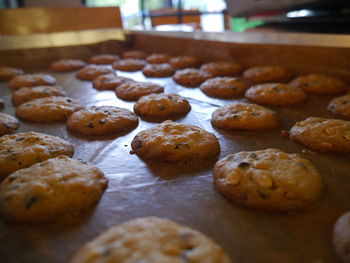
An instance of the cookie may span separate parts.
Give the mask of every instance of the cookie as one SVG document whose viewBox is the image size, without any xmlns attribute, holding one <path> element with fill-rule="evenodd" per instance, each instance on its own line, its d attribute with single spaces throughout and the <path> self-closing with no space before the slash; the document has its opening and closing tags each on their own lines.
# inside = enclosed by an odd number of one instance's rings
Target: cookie
<svg viewBox="0 0 350 263">
<path fill-rule="evenodd" d="M 206 72 L 215 77 L 232 76 L 237 75 L 241 70 L 241 66 L 233 62 L 225 61 L 214 61 L 216 62 L 212 62 L 204 64 L 200 67 L 201 70 Z"/>
<path fill-rule="evenodd" d="M 147 56 L 146 60 L 148 63 L 155 64 L 168 63 L 171 57 L 169 55 L 160 53 L 154 53 L 148 56 Z"/>
<path fill-rule="evenodd" d="M 97 77 L 93 82 L 93 87 L 98 90 L 113 90 L 117 87 L 124 83 L 129 82 L 133 82 L 133 80 L 129 78 L 120 76 L 116 76 L 115 74 L 107 74 Z"/>
<path fill-rule="evenodd" d="M 18 120 L 14 117 L 10 115 L 4 113 L 0 113 L 0 136 L 2 136 L 6 134 L 10 134 L 16 130 L 19 126 L 19 124 Z"/>
<path fill-rule="evenodd" d="M 31 100 L 39 98 L 43 98 L 53 96 L 62 96 L 62 97 L 66 96 L 66 93 L 61 86 L 38 86 L 29 88 L 25 87 L 19 89 L 15 91 L 12 95 L 12 101 L 13 105 L 17 107 L 21 104 Z"/>
<path fill-rule="evenodd" d="M 12 78 L 9 83 L 9 86 L 12 90 L 16 90 L 23 87 L 29 87 L 45 85 L 55 85 L 56 83 L 56 79 L 50 75 L 46 74 L 26 74 L 24 75 L 19 75 Z"/>
<path fill-rule="evenodd" d="M 115 90 L 115 92 L 118 98 L 125 100 L 134 101 L 138 100 L 140 97 L 151 94 L 156 93 L 160 93 L 164 92 L 164 88 L 160 85 L 156 83 L 148 82 L 128 82 L 118 86 Z"/>
<path fill-rule="evenodd" d="M 73 132 L 84 135 L 91 136 L 103 136 L 112 134 L 133 129 L 138 125 L 138 117 L 132 112 L 126 109 L 110 106 L 103 106 L 97 107 L 95 106 L 90 108 L 80 110 L 75 112 L 68 118 L 67 123 L 67 129 Z"/>
<path fill-rule="evenodd" d="M 190 56 L 176 56 L 178 57 L 173 57 L 169 60 L 169 64 L 173 66 L 173 67 L 177 69 L 194 68 L 198 67 L 200 63 L 198 59 L 194 57 Z"/>
<path fill-rule="evenodd" d="M 122 59 L 117 61 L 113 63 L 113 68 L 122 71 L 132 72 L 135 71 L 142 70 L 145 65 L 147 64 L 144 60 L 138 59 L 134 59 L 131 58 L 127 59 Z"/>
<path fill-rule="evenodd" d="M 291 129 L 289 133 L 291 139 L 304 145 L 312 149 L 317 150 L 323 152 L 327 152 L 350 153 L 350 121 L 339 120 L 335 119 L 329 119 L 314 117 L 309 117 L 303 121 L 297 122 Z"/>
<path fill-rule="evenodd" d="M 323 182 L 321 176 L 310 162 L 296 154 L 288 154 L 276 149 L 268 149 L 256 151 L 244 151 L 233 154 L 230 154 L 216 163 L 213 170 L 213 175 L 215 188 L 223 195 L 234 203 L 243 206 L 260 210 L 285 212 L 289 211 L 302 210 L 308 208 L 318 200 L 323 190 Z"/>
<path fill-rule="evenodd" d="M 76 77 L 81 80 L 84 80 L 91 81 L 97 78 L 98 76 L 106 74 L 114 74 L 114 70 L 104 65 L 89 65 L 87 66 L 86 66 L 77 72 Z"/>
<path fill-rule="evenodd" d="M 89 58 L 89 63 L 94 64 L 100 65 L 104 65 L 111 64 L 120 59 L 121 58 L 117 55 L 109 54 L 99 54 L 101 55 L 96 55 Z"/>
<path fill-rule="evenodd" d="M 240 96 L 242 96 L 245 92 L 248 87 L 246 83 L 243 79 L 239 78 L 231 77 L 218 77 L 214 78 L 208 79 L 200 85 L 200 87 L 201 91 L 205 93 L 207 95 L 212 97 L 225 98 L 232 98 Z"/>
<path fill-rule="evenodd" d="M 327 109 L 333 114 L 342 116 L 346 118 L 350 118 L 350 94 L 348 94 L 343 96 L 332 99 L 328 105 Z"/>
<path fill-rule="evenodd" d="M 223 106 L 214 111 L 212 115 L 211 120 L 212 125 L 216 127 L 221 129 L 232 130 L 266 130 L 276 128 L 279 124 L 279 120 L 277 114 L 271 110 L 256 104 L 238 103 Z"/>
<path fill-rule="evenodd" d="M 149 64 L 145 66 L 142 70 L 143 74 L 147 77 L 159 78 L 162 77 L 169 77 L 173 75 L 174 74 L 175 70 L 170 64 L 164 63 L 162 64 Z"/>
<path fill-rule="evenodd" d="M 323 74 L 310 74 L 308 75 L 298 77 L 290 82 L 289 84 L 296 87 L 300 88 L 307 92 L 321 95 L 334 94 L 340 94 L 344 93 L 347 89 L 347 84 L 338 78 Z"/>
<path fill-rule="evenodd" d="M 141 97 L 134 105 L 134 112 L 138 115 L 144 117 L 167 117 L 184 114 L 188 113 L 191 109 L 189 102 L 183 97 L 179 95 L 175 94 L 165 94 L 159 93 L 161 94 L 152 94 Z"/>
<path fill-rule="evenodd" d="M 260 83 L 279 82 L 284 82 L 288 80 L 290 76 L 290 75 L 284 68 L 277 66 L 263 66 L 261 67 L 253 67 L 248 69 L 243 73 L 243 77 L 251 82 L 256 83 Z"/>
<path fill-rule="evenodd" d="M 16 108 L 16 116 L 21 119 L 25 121 L 32 122 L 44 122 L 63 121 L 67 119 L 72 113 L 85 107 L 81 102 L 75 99 L 64 97 L 51 96 L 51 97 L 35 99 L 20 105 Z"/>
<path fill-rule="evenodd" d="M 102 171 L 93 165 L 74 160 L 66 156 L 61 155 L 56 157 L 17 171 L 8 176 L 3 182 L 0 187 L 0 214 L 6 221 L 26 223 L 45 223 L 57 221 L 63 218 L 69 218 L 80 215 L 85 212 L 91 209 L 99 200 L 107 186 L 108 182 Z"/>
<path fill-rule="evenodd" d="M 74 151 L 72 145 L 68 142 L 58 137 L 41 133 L 33 132 L 26 132 L 10 135 L 5 135 L 0 138 L 0 178 L 4 177 L 17 170 L 28 167 L 38 162 L 61 155 L 73 156 Z"/>
<path fill-rule="evenodd" d="M 51 71 L 60 72 L 69 72 L 77 70 L 82 68 L 87 65 L 86 64 L 85 62 L 79 59 L 61 59 L 59 60 L 54 62 L 50 65 L 50 69 Z"/>
<path fill-rule="evenodd" d="M 160 124 L 140 132 L 136 135 L 131 144 L 132 150 L 140 157 L 159 161 L 172 162 L 196 162 L 217 156 L 220 151 L 220 145 L 215 135 L 194 125 L 176 123 L 168 120 Z"/>
<path fill-rule="evenodd" d="M 134 219 L 109 229 L 87 244 L 77 251 L 70 263 L 81 263 L 96 262 L 105 263 L 109 262 L 128 263 L 134 262 L 171 263 L 230 263 L 232 262 L 220 246 L 200 232 L 169 220 L 155 217 L 143 217 Z"/>
<path fill-rule="evenodd" d="M 173 76 L 173 80 L 177 83 L 184 86 L 189 87 L 196 87 L 198 86 L 206 80 L 212 77 L 211 75 L 206 72 L 193 68 L 185 68 L 187 69 L 177 70 L 176 72 Z"/>
<path fill-rule="evenodd" d="M 332 237 L 332 241 L 334 249 L 337 255 L 341 262 L 346 263 L 350 262 L 350 212 L 347 212 L 337 219 L 334 225 Z"/>
<path fill-rule="evenodd" d="M 12 67 L 0 66 L 0 81 L 5 81 L 9 80 L 14 77 L 20 75 L 24 74 L 24 71 L 20 69 L 14 68 Z"/>
<path fill-rule="evenodd" d="M 302 89 L 287 84 L 277 83 L 267 83 L 253 86 L 248 89 L 245 93 L 245 97 L 252 101 L 256 103 L 266 104 L 280 106 L 288 106 L 302 103 L 306 101 L 307 97 L 306 93 Z"/>
<path fill-rule="evenodd" d="M 147 59 L 145 58 L 149 55 L 146 52 L 138 50 L 129 50 L 131 51 L 127 51 L 122 54 L 122 57 L 126 59 L 132 58 L 133 59 Z"/>
</svg>

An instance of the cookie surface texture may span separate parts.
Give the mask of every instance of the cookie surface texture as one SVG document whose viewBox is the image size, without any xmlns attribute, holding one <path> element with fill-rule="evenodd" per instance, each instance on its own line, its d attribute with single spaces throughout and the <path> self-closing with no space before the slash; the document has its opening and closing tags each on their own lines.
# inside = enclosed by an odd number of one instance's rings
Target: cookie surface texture
<svg viewBox="0 0 350 263">
<path fill-rule="evenodd" d="M 128 59 L 122 59 L 117 61 L 113 63 L 113 68 L 122 71 L 132 72 L 135 71 L 142 70 L 147 63 L 144 60 L 140 59 L 136 59 L 130 58 Z"/>
<path fill-rule="evenodd" d="M 12 90 L 16 90 L 23 87 L 29 87 L 45 85 L 55 85 L 56 83 L 56 79 L 50 75 L 46 74 L 24 74 L 26 75 L 21 75 L 13 77 L 9 82 L 9 86 Z"/>
<path fill-rule="evenodd" d="M 8 114 L 2 113 L 0 113 L 0 136 L 7 134 L 11 134 L 13 132 L 18 128 L 19 124 L 18 120 L 15 117 Z"/>
<path fill-rule="evenodd" d="M 244 94 L 248 87 L 246 83 L 243 79 L 231 77 L 218 77 L 214 78 L 208 79 L 200 85 L 200 87 L 201 91 L 205 93 L 207 95 L 212 97 L 225 98 L 231 98 L 244 95 Z"/>
<path fill-rule="evenodd" d="M 175 70 L 171 65 L 166 63 L 161 63 L 163 64 L 149 64 L 145 66 L 142 70 L 143 74 L 147 77 L 157 78 L 168 77 L 172 76 L 174 74 Z"/>
<path fill-rule="evenodd" d="M 133 129 L 138 125 L 138 117 L 132 112 L 126 109 L 110 106 L 103 106 L 97 107 L 95 106 L 90 108 L 80 110 L 75 112 L 68 118 L 67 123 L 67 128 L 71 131 L 79 134 L 91 136 L 102 136 L 116 133 Z"/>
<path fill-rule="evenodd" d="M 335 119 L 329 119 L 314 117 L 310 117 L 302 121 L 296 123 L 291 129 L 289 133 L 291 139 L 300 143 L 312 149 L 324 152 L 350 153 L 350 121 L 347 121 Z"/>
<path fill-rule="evenodd" d="M 176 57 L 172 57 L 169 61 L 169 62 L 174 68 L 178 69 L 193 68 L 197 67 L 200 63 L 198 59 L 192 56 L 178 56 Z"/>
<path fill-rule="evenodd" d="M 23 70 L 11 67 L 1 66 L 0 67 L 0 81 L 5 81 L 9 80 L 14 77 L 18 75 L 20 75 L 24 74 Z"/>
<path fill-rule="evenodd" d="M 73 156 L 74 150 L 72 145 L 68 142 L 58 137 L 46 134 L 34 132 L 26 132 L 10 135 L 5 135 L 0 138 L 0 177 L 4 177 L 19 169 L 25 168 L 41 161 L 61 155 Z"/>
<path fill-rule="evenodd" d="M 173 80 L 177 83 L 184 86 L 191 87 L 196 87 L 198 86 L 206 80 L 212 77 L 209 73 L 193 68 L 185 68 L 187 69 L 177 70 L 173 76 Z"/>
<path fill-rule="evenodd" d="M 149 55 L 146 52 L 138 50 L 131 50 L 129 51 L 125 51 L 122 55 L 122 57 L 126 59 L 130 58 L 137 59 L 144 59 Z"/>
<path fill-rule="evenodd" d="M 113 90 L 117 87 L 124 83 L 129 82 L 133 82 L 133 80 L 129 78 L 120 76 L 116 76 L 115 74 L 105 74 L 107 75 L 102 75 L 98 77 L 93 81 L 93 85 L 95 89 L 100 90 Z"/>
<path fill-rule="evenodd" d="M 348 94 L 343 96 L 332 99 L 328 105 L 327 109 L 333 114 L 342 116 L 346 118 L 350 118 L 350 94 Z"/>
<path fill-rule="evenodd" d="M 114 72 L 113 70 L 106 66 L 102 65 L 88 65 L 76 72 L 76 77 L 81 80 L 84 80 L 91 81 L 97 78 L 98 76 L 106 74 L 113 74 Z"/>
<path fill-rule="evenodd" d="M 196 162 L 217 156 L 220 151 L 220 145 L 215 135 L 194 125 L 181 124 L 170 121 L 165 121 L 165 122 L 140 132 L 136 135 L 131 144 L 132 149 L 138 156 L 159 161 L 174 162 Z"/>
<path fill-rule="evenodd" d="M 214 61 L 216 62 L 212 62 L 204 64 L 200 67 L 201 70 L 207 72 L 213 76 L 217 77 L 222 76 L 232 76 L 238 74 L 241 70 L 241 66 L 233 62 L 223 61 Z"/>
<path fill-rule="evenodd" d="M 111 64 L 116 61 L 120 59 L 121 58 L 117 55 L 109 54 L 102 54 L 93 56 L 89 59 L 89 63 L 93 64 L 104 65 Z"/>
<path fill-rule="evenodd" d="M 148 82 L 130 82 L 122 84 L 115 89 L 115 92 L 118 98 L 125 100 L 134 101 L 138 100 L 140 97 L 154 93 L 160 93 L 164 92 L 164 88 L 160 85 L 156 83 Z"/>
<path fill-rule="evenodd" d="M 154 64 L 167 63 L 170 59 L 171 57 L 169 55 L 165 54 L 158 53 L 154 53 L 152 54 L 148 56 L 147 55 L 146 61 L 149 63 Z"/>
<path fill-rule="evenodd" d="M 260 210 L 285 212 L 283 211 L 303 210 L 309 207 L 319 199 L 323 189 L 323 182 L 321 176 L 310 162 L 296 154 L 288 154 L 276 149 L 267 149 L 265 150 L 246 152 L 239 152 L 234 154 L 230 154 L 216 163 L 213 170 L 214 184 L 217 190 L 223 195 L 234 203 L 247 207 Z"/>
<path fill-rule="evenodd" d="M 103 172 L 94 166 L 62 155 L 33 165 L 27 168 L 19 170 L 13 173 L 4 180 L 0 187 L 0 213 L 3 218 L 8 221 L 17 222 L 42 223 L 78 216 L 82 213 L 89 210 L 97 203 L 107 186 L 108 181 L 104 176 Z"/>
<path fill-rule="evenodd" d="M 143 217 L 134 219 L 109 229 L 96 238 L 85 245 L 76 253 L 70 263 L 85 263 L 110 262 L 127 263 L 136 262 L 169 263 L 182 263 L 186 262 L 197 263 L 232 263 L 221 247 L 209 238 L 200 232 L 169 220 L 155 217 Z"/>
<path fill-rule="evenodd" d="M 244 71 L 243 76 L 246 79 L 254 83 L 259 83 L 278 82 L 283 82 L 288 80 L 290 75 L 289 74 L 284 68 L 277 66 L 264 66 L 260 67 L 253 67 Z"/>
<path fill-rule="evenodd" d="M 57 72 L 68 72 L 77 70 L 83 68 L 85 65 L 86 67 L 86 62 L 83 61 L 78 59 L 60 59 L 60 60 L 53 62 L 50 66 L 50 70 Z"/>
</svg>

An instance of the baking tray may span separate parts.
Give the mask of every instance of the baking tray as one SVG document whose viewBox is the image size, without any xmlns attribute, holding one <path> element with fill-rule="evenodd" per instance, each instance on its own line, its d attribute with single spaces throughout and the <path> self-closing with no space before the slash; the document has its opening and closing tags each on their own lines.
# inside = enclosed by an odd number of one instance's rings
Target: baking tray
<svg viewBox="0 0 350 263">
<path fill-rule="evenodd" d="M 211 98 L 205 95 L 197 88 L 185 88 L 173 82 L 171 78 L 145 78 L 141 72 L 132 73 L 118 72 L 122 76 L 127 76 L 140 81 L 153 81 L 164 85 L 166 93 L 176 92 L 189 99 L 192 109 L 188 115 L 175 121 L 197 125 L 213 133 L 218 137 L 221 147 L 220 158 L 239 151 L 264 149 L 273 147 L 289 153 L 298 153 L 312 162 L 323 177 L 326 187 L 323 195 L 315 207 L 305 212 L 287 214 L 259 212 L 235 206 L 213 189 L 211 170 L 216 160 L 212 160 L 191 166 L 145 161 L 130 153 L 130 142 L 137 133 L 156 124 L 142 120 L 137 128 L 130 132 L 97 139 L 73 135 L 67 131 L 64 123 L 38 124 L 21 122 L 17 132 L 36 131 L 59 136 L 71 142 L 75 149 L 74 158 L 92 162 L 104 171 L 109 180 L 109 186 L 96 207 L 88 217 L 69 225 L 37 226 L 0 223 L 0 262 L 66 262 L 78 248 L 110 227 L 136 217 L 147 216 L 156 216 L 168 218 L 203 232 L 222 246 L 235 262 L 336 262 L 331 242 L 331 234 L 334 221 L 342 214 L 350 209 L 348 200 L 350 189 L 350 168 L 349 155 L 302 151 L 306 148 L 281 135 L 281 130 L 289 130 L 295 122 L 310 116 L 335 118 L 326 111 L 326 106 L 332 97 L 311 95 L 306 103 L 290 107 L 267 107 L 276 111 L 281 119 L 281 126 L 274 130 L 258 132 L 241 131 L 227 132 L 214 129 L 210 123 L 211 113 L 220 106 L 236 101 L 247 101 L 242 98 L 235 100 L 224 100 Z M 332 42 L 326 34 L 321 42 L 318 35 L 273 35 L 269 38 L 264 35 L 213 34 L 195 33 L 189 34 L 145 32 L 126 32 L 120 35 L 120 31 L 92 31 L 100 43 L 94 43 L 93 39 L 81 37 L 80 33 L 69 33 L 70 38 L 53 45 L 52 38 L 61 39 L 55 34 L 0 39 L 0 64 L 21 67 L 27 72 L 46 72 L 52 74 L 72 98 L 80 99 L 88 105 L 112 105 L 132 109 L 134 103 L 119 100 L 112 91 L 96 91 L 90 82 L 77 80 L 72 73 L 52 73 L 47 70 L 49 64 L 58 58 L 69 57 L 85 59 L 94 54 L 105 53 L 119 54 L 132 47 L 150 52 L 164 52 L 174 55 L 195 55 L 206 61 L 217 59 L 235 59 L 245 67 L 262 64 L 283 65 L 295 75 L 312 71 L 329 72 L 350 79 L 348 63 L 350 59 L 350 48 L 336 36 Z M 6 106 L 2 112 L 14 115 L 15 110 L 11 103 L 11 93 L 6 83 L 0 83 L 0 97 L 4 98 Z"/>
</svg>

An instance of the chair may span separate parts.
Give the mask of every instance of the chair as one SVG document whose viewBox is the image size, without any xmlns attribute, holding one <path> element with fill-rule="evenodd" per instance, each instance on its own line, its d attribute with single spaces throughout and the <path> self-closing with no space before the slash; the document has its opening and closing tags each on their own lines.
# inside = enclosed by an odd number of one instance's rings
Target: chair
<svg viewBox="0 0 350 263">
<path fill-rule="evenodd" d="M 200 27 L 200 13 L 197 9 L 191 10 L 181 10 L 181 12 L 185 15 L 181 16 L 181 21 L 179 21 L 179 18 L 178 9 L 170 8 L 166 8 L 164 9 L 151 10 L 150 12 L 152 28 L 153 27 L 160 25 L 173 24 L 194 24 L 197 26 L 195 27 Z M 155 15 L 157 16 L 152 16 Z"/>
</svg>

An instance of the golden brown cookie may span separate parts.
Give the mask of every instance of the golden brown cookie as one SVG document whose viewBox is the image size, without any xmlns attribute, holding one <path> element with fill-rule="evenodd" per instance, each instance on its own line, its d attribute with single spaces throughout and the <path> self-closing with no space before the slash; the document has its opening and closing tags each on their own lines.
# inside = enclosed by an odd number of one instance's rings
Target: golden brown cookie
<svg viewBox="0 0 350 263">
<path fill-rule="evenodd" d="M 73 156 L 74 150 L 72 145 L 68 142 L 58 137 L 41 133 L 31 132 L 26 132 L 10 135 L 5 135 L 0 138 L 0 178 L 5 177 L 16 170 L 28 167 L 38 162 L 61 155 Z"/>
<path fill-rule="evenodd" d="M 283 82 L 287 81 L 290 77 L 290 75 L 284 68 L 277 66 L 263 66 L 261 67 L 253 67 L 248 69 L 243 73 L 243 77 L 251 82 L 256 83 L 260 83 L 279 82 Z"/>
<path fill-rule="evenodd" d="M 50 70 L 57 72 L 69 72 L 77 70 L 82 68 L 87 65 L 86 64 L 85 62 L 79 59 L 60 59 L 60 60 L 53 62 L 50 66 Z"/>
<path fill-rule="evenodd" d="M 141 97 L 134 105 L 134 112 L 138 115 L 144 117 L 167 117 L 184 114 L 188 113 L 191 109 L 189 102 L 183 97 L 179 95 L 175 94 L 167 94 L 162 93 L 158 94 L 152 94 Z"/>
<path fill-rule="evenodd" d="M 93 106 L 93 107 L 85 109 L 80 110 L 75 112 L 68 118 L 67 123 L 67 128 L 71 131 L 80 134 L 90 136 L 103 136 L 118 133 L 123 131 L 127 131 L 135 128 L 138 124 L 138 117 L 132 112 L 126 109 L 110 106 Z"/>
<path fill-rule="evenodd" d="M 19 126 L 19 122 L 18 121 L 15 117 L 4 113 L 0 113 L 0 136 L 2 136 L 6 134 L 10 134 L 16 130 Z"/>
<path fill-rule="evenodd" d="M 288 106 L 303 103 L 307 98 L 306 93 L 302 89 L 287 84 L 277 83 L 265 83 L 267 84 L 262 84 L 250 87 L 245 93 L 245 97 L 252 101 L 256 103 L 267 104 L 279 106 Z"/>
<path fill-rule="evenodd" d="M 56 79 L 50 75 L 46 74 L 26 74 L 24 75 L 19 75 L 12 78 L 9 83 L 9 86 L 12 90 L 16 90 L 23 87 L 29 87 L 45 85 L 55 85 L 56 83 Z"/>
<path fill-rule="evenodd" d="M 283 211 L 303 210 L 309 207 L 319 199 L 323 189 L 323 182 L 321 176 L 310 162 L 296 154 L 288 154 L 276 149 L 268 149 L 259 151 L 241 152 L 230 154 L 216 163 L 213 170 L 214 184 L 217 190 L 223 195 L 234 203 L 259 210 L 274 211 Z"/>
<path fill-rule="evenodd" d="M 174 68 L 179 69 L 191 68 L 195 68 L 199 66 L 200 63 L 198 59 L 194 57 L 190 56 L 176 56 L 178 57 L 173 57 L 169 60 L 169 64 L 171 64 Z"/>
<path fill-rule="evenodd" d="M 99 200 L 107 186 L 108 181 L 104 176 L 103 172 L 94 166 L 62 155 L 33 165 L 27 168 L 18 170 L 7 177 L 0 186 L 0 216 L 7 221 L 38 224 L 39 223 L 48 223 L 71 217 L 78 216 L 92 208 Z"/>
<path fill-rule="evenodd" d="M 147 56 L 146 60 L 148 63 L 155 64 L 168 63 L 171 57 L 169 55 L 160 53 L 154 53 L 148 56 Z"/>
<path fill-rule="evenodd" d="M 341 262 L 346 263 L 350 262 L 350 212 L 347 212 L 337 219 L 334 225 L 332 239 L 333 246 L 336 253 Z"/>
<path fill-rule="evenodd" d="M 35 99 L 20 105 L 16 108 L 16 116 L 21 119 L 25 121 L 34 122 L 44 122 L 63 121 L 67 119 L 72 113 L 85 107 L 81 102 L 75 99 L 64 97 L 51 96 L 51 97 Z"/>
<path fill-rule="evenodd" d="M 238 74 L 241 70 L 241 66 L 233 62 L 225 61 L 214 61 L 216 62 L 212 62 L 204 64 L 200 67 L 201 70 L 206 72 L 215 77 L 229 76 L 233 76 Z"/>
<path fill-rule="evenodd" d="M 157 263 L 232 263 L 221 247 L 202 233 L 188 227 L 181 225 L 169 220 L 155 217 L 146 217 L 142 218 L 137 218 L 109 229 L 85 245 L 75 254 L 70 263 L 90 263 L 94 262 L 105 263 L 109 262 L 128 263 L 144 262 Z"/>
<path fill-rule="evenodd" d="M 289 133 L 291 139 L 300 143 L 312 149 L 324 152 L 350 153 L 350 121 L 339 120 L 335 119 L 327 119 L 315 117 L 309 117 L 303 121 L 297 122 L 291 129 Z"/>
<path fill-rule="evenodd" d="M 212 97 L 225 98 L 233 98 L 238 96 L 242 96 L 248 88 L 247 84 L 244 80 L 240 78 L 230 77 L 218 77 L 214 78 L 208 79 L 200 85 L 200 89 L 207 95 Z"/>
<path fill-rule="evenodd" d="M 76 73 L 76 77 L 81 80 L 84 80 L 91 81 L 95 79 L 99 76 L 106 74 L 114 74 L 114 70 L 109 68 L 108 66 L 102 65 L 87 65 Z"/>
<path fill-rule="evenodd" d="M 288 84 L 302 89 L 307 92 L 323 95 L 324 94 L 340 94 L 345 92 L 347 88 L 347 84 L 338 78 L 323 74 L 308 74 L 310 75 L 301 76 L 293 80 Z"/>
<path fill-rule="evenodd" d="M 92 64 L 103 65 L 111 64 L 120 59 L 121 58 L 117 55 L 109 54 L 99 54 L 101 55 L 97 55 L 90 57 L 89 62 L 90 63 Z"/>
<path fill-rule="evenodd" d="M 217 156 L 220 151 L 220 145 L 215 135 L 194 125 L 176 123 L 168 120 L 158 125 L 140 132 L 136 135 L 131 144 L 132 150 L 140 157 L 159 161 L 174 162 L 196 162 Z"/>
<path fill-rule="evenodd" d="M 129 50 L 131 51 L 127 51 L 122 54 L 122 57 L 126 59 L 132 58 L 133 59 L 147 59 L 145 58 L 149 55 L 146 52 L 138 50 Z"/>
<path fill-rule="evenodd" d="M 12 94 L 12 101 L 13 105 L 17 107 L 21 104 L 31 100 L 39 98 L 43 98 L 53 96 L 62 96 L 62 97 L 66 96 L 66 93 L 62 87 L 57 85 L 55 86 L 43 86 L 29 87 L 31 88 L 24 87 L 17 90 Z"/>
<path fill-rule="evenodd" d="M 139 59 L 134 59 L 130 58 L 128 59 L 122 59 L 117 61 L 113 63 L 113 68 L 122 71 L 132 72 L 135 71 L 142 70 L 147 63 L 143 60 Z"/>
<path fill-rule="evenodd" d="M 329 103 L 327 109 L 333 114 L 342 116 L 346 118 L 350 118 L 350 94 L 348 94 L 343 96 L 335 98 Z"/>
<path fill-rule="evenodd" d="M 187 69 L 177 70 L 176 72 L 173 76 L 173 80 L 177 83 L 184 86 L 191 87 L 196 87 L 198 86 L 206 80 L 212 77 L 211 75 L 206 72 L 193 68 L 185 68 Z"/>
<path fill-rule="evenodd" d="M 20 69 L 14 68 L 12 67 L 0 66 L 0 81 L 5 81 L 9 80 L 14 77 L 20 75 L 24 74 L 24 71 Z"/>
<path fill-rule="evenodd" d="M 232 130 L 264 130 L 276 128 L 279 124 L 279 120 L 277 114 L 271 110 L 262 106 L 256 104 L 238 103 L 223 106 L 214 111 L 211 118 L 211 123 L 216 127 L 221 129 Z"/>
<path fill-rule="evenodd" d="M 163 64 L 149 64 L 145 66 L 142 70 L 143 74 L 147 77 L 157 78 L 164 77 L 169 77 L 173 75 L 175 71 L 175 70 L 171 65 L 166 63 L 161 63 Z"/>
<path fill-rule="evenodd" d="M 125 100 L 134 101 L 138 100 L 140 97 L 151 94 L 156 93 L 160 93 L 164 92 L 164 88 L 160 85 L 156 83 L 148 82 L 128 82 L 118 86 L 115 90 L 115 92 L 118 98 Z"/>
<path fill-rule="evenodd" d="M 102 90 L 113 90 L 122 84 L 127 82 L 131 82 L 135 81 L 129 78 L 120 76 L 116 76 L 115 74 L 105 74 L 107 75 L 102 75 L 98 77 L 93 81 L 93 85 L 95 89 Z"/>
</svg>

